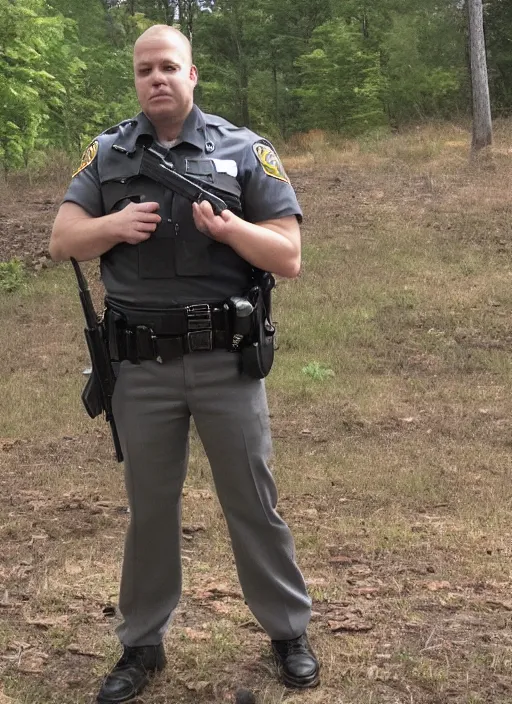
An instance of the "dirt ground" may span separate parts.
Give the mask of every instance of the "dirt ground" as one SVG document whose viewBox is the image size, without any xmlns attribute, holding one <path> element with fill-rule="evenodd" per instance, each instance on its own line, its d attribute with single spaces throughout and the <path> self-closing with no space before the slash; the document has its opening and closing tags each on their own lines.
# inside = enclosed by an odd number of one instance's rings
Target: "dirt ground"
<svg viewBox="0 0 512 704">
<path fill-rule="evenodd" d="M 171 664 L 139 701 L 149 704 L 232 703 L 238 686 L 254 690 L 259 704 L 500 704 L 512 701 L 511 490 L 510 312 L 512 170 L 504 156 L 487 172 L 466 167 L 465 143 L 458 132 L 443 137 L 437 133 L 361 150 L 323 151 L 289 159 L 288 168 L 304 209 L 304 266 L 299 282 L 279 282 L 276 307 L 283 319 L 280 359 L 268 382 L 280 511 L 293 529 L 299 559 L 313 600 L 312 639 L 322 663 L 322 687 L 299 695 L 276 684 L 266 637 L 243 602 L 222 517 L 199 445 L 194 438 L 184 501 L 183 551 L 184 595 L 165 643 Z M 8 364 L 0 379 L 0 704 L 82 704 L 93 701 L 102 676 L 116 659 L 117 590 L 123 537 L 129 519 L 120 468 L 113 460 L 107 427 L 86 419 L 76 400 L 82 383 L 78 371 L 87 365 L 72 275 L 65 267 L 47 266 L 47 242 L 61 194 L 51 185 L 11 193 L 0 209 L 0 262 L 20 256 L 37 275 L 29 292 L 0 303 L 5 327 L 1 343 Z M 324 382 L 308 377 L 304 364 L 321 361 L 333 372 Z"/>
<path fill-rule="evenodd" d="M 0 206 L 0 261 L 8 261 L 14 258 L 20 259 L 30 267 L 47 263 L 49 259 L 47 248 L 53 221 L 60 202 L 61 194 L 55 194 L 55 187 L 50 186 L 16 193 L 13 189 L 9 189 L 9 195 Z"/>
</svg>

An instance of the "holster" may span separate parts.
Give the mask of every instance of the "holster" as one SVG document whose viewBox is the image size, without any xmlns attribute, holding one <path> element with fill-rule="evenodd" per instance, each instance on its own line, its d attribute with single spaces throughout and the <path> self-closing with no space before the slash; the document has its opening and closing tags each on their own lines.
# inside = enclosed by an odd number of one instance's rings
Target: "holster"
<svg viewBox="0 0 512 704">
<path fill-rule="evenodd" d="M 253 329 L 250 343 L 242 347 L 242 371 L 252 378 L 260 379 L 266 377 L 271 370 L 274 358 L 274 342 L 275 328 L 271 319 L 271 290 L 276 283 L 271 274 L 265 272 L 260 280 L 259 285 L 254 287 L 249 293 L 249 297 L 254 306 Z"/>
<path fill-rule="evenodd" d="M 84 406 L 89 416 L 92 418 L 99 416 L 103 411 L 103 407 L 100 387 L 97 380 L 96 374 L 93 369 L 82 392 L 81 397 Z"/>
</svg>

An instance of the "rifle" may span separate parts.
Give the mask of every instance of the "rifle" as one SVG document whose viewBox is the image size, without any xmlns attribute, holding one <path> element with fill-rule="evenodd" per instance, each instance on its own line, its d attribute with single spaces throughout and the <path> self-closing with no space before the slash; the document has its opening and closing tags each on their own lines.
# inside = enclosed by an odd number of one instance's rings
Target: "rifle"
<svg viewBox="0 0 512 704">
<path fill-rule="evenodd" d="M 76 259 L 70 257 L 77 279 L 80 299 L 86 323 L 84 331 L 92 366 L 92 373 L 82 393 L 82 401 L 90 417 L 94 418 L 104 411 L 105 419 L 110 425 L 116 456 L 119 463 L 124 460 L 112 410 L 112 399 L 115 382 L 115 376 L 112 369 L 108 347 L 105 339 L 103 325 L 94 308 L 86 279 Z"/>
</svg>

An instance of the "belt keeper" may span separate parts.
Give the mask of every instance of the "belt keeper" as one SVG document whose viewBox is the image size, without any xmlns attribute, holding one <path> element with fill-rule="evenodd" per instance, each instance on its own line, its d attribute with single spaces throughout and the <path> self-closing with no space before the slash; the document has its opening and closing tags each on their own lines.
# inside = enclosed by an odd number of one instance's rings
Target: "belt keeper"
<svg viewBox="0 0 512 704">
<path fill-rule="evenodd" d="M 135 333 L 129 329 L 124 329 L 125 346 L 126 352 L 126 357 L 131 363 L 135 364 L 139 364 L 139 359 L 137 351 L 137 341 Z"/>
<path fill-rule="evenodd" d="M 154 333 L 152 329 L 151 332 L 151 338 L 153 345 L 154 357 L 155 361 L 159 363 L 159 364 L 163 364 L 163 360 L 161 355 L 160 355 L 158 347 L 158 341 L 157 337 Z"/>
</svg>

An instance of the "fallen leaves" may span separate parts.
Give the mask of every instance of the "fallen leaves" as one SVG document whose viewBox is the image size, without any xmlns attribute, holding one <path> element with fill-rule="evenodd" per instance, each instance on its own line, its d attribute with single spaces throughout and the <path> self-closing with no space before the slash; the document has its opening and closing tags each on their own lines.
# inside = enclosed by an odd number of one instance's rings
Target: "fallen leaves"
<svg viewBox="0 0 512 704">
<path fill-rule="evenodd" d="M 2 655 L 1 659 L 5 661 L 10 662 L 15 665 L 17 669 L 21 672 L 33 674 L 38 674 L 42 673 L 48 659 L 48 654 L 37 649 L 29 643 L 21 642 L 14 642 L 8 646 L 6 654 Z"/>
<path fill-rule="evenodd" d="M 187 525 L 183 525 L 182 528 L 182 533 L 190 535 L 201 531 L 205 531 L 207 527 L 203 524 L 189 524 Z"/>
<path fill-rule="evenodd" d="M 372 586 L 363 586 L 361 587 L 357 587 L 350 590 L 349 593 L 352 596 L 361 596 L 370 597 L 376 595 L 381 591 L 380 587 Z"/>
<path fill-rule="evenodd" d="M 196 592 L 195 596 L 204 599 L 217 599 L 228 598 L 241 599 L 242 597 L 241 592 L 235 590 L 226 583 L 210 583 L 201 590 Z"/>
<path fill-rule="evenodd" d="M 181 630 L 186 636 L 189 639 L 193 641 L 200 641 L 211 640 L 212 637 L 211 634 L 203 630 L 199 630 L 195 628 L 189 627 L 185 627 Z"/>
<path fill-rule="evenodd" d="M 329 559 L 329 564 L 337 566 L 350 566 L 356 563 L 358 561 L 354 558 L 350 557 L 346 555 L 337 555 Z"/>
<path fill-rule="evenodd" d="M 189 541 L 193 539 L 193 536 L 199 532 L 206 530 L 206 526 L 202 524 L 197 524 L 193 525 L 182 525 L 182 538 Z"/>
<path fill-rule="evenodd" d="M 49 656 L 45 653 L 36 650 L 32 651 L 29 651 L 25 657 L 25 654 L 18 665 L 18 670 L 25 673 L 34 674 L 41 674 L 43 671 Z"/>
<path fill-rule="evenodd" d="M 75 643 L 70 643 L 67 648 L 67 651 L 73 654 L 79 655 L 91 658 L 104 659 L 104 655 L 91 651 L 85 649 Z"/>
<path fill-rule="evenodd" d="M 493 607 L 498 609 L 502 609 L 506 611 L 512 611 L 512 601 L 508 600 L 494 600 L 488 599 L 485 603 Z"/>
<path fill-rule="evenodd" d="M 0 438 L 0 450 L 5 452 L 9 452 L 16 446 L 21 444 L 21 440 L 19 439 L 4 438 Z"/>
<path fill-rule="evenodd" d="M 31 625 L 42 630 L 47 630 L 54 627 L 59 626 L 67 625 L 69 620 L 68 615 L 62 615 L 60 616 L 31 619 L 28 618 L 24 621 L 29 625 Z"/>
<path fill-rule="evenodd" d="M 367 621 L 366 621 L 354 614 L 348 614 L 341 620 L 328 620 L 328 624 L 329 628 L 332 633 L 338 633 L 343 631 L 350 632 L 367 632 L 373 629 L 374 625 Z"/>
<path fill-rule="evenodd" d="M 451 589 L 451 584 L 447 581 L 429 581 L 424 583 L 425 588 L 430 591 L 434 592 L 440 590 Z"/>
</svg>

